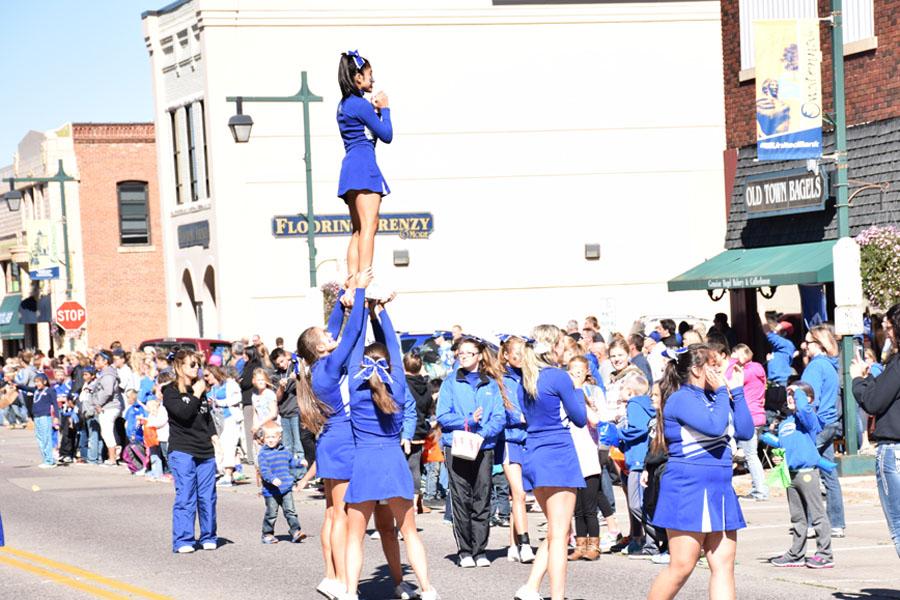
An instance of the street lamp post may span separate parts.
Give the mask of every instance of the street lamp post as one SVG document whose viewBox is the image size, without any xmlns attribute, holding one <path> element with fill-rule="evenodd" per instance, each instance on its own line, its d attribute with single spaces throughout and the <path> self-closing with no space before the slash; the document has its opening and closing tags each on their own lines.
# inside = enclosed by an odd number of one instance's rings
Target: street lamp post
<svg viewBox="0 0 900 600">
<path fill-rule="evenodd" d="M 309 260 L 309 279 L 311 288 L 317 288 L 316 268 L 315 225 L 311 172 L 311 147 L 309 125 L 309 103 L 314 102 L 322 102 L 324 98 L 312 94 L 308 87 L 307 80 L 307 71 L 302 71 L 301 76 L 301 88 L 297 93 L 291 96 L 278 97 L 264 96 L 228 96 L 225 101 L 236 103 L 237 114 L 229 118 L 229 127 L 236 143 L 243 143 L 248 142 L 253 121 L 250 115 L 243 114 L 243 102 L 270 103 L 290 102 L 303 104 L 304 141 L 305 147 L 304 159 L 306 172 L 307 220 L 307 236 Z"/>
<path fill-rule="evenodd" d="M 22 194 L 13 188 L 18 183 L 49 183 L 58 182 L 60 186 L 60 197 L 62 216 L 64 247 L 64 254 L 66 278 L 66 300 L 72 300 L 72 281 L 69 246 L 66 199 L 65 198 L 65 183 L 77 180 L 65 173 L 61 158 L 58 162 L 58 171 L 53 177 L 11 177 L 6 179 L 10 186 L 10 191 L 4 195 L 9 211 L 18 211 L 21 205 Z M 74 339 L 70 339 L 70 346 L 74 349 Z"/>
</svg>

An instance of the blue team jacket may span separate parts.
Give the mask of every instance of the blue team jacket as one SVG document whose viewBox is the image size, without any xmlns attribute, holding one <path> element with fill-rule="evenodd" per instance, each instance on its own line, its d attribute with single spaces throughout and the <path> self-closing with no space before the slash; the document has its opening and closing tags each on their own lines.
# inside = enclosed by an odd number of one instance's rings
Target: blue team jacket
<svg viewBox="0 0 900 600">
<path fill-rule="evenodd" d="M 504 437 L 507 442 L 513 443 L 524 444 L 527 437 L 526 424 L 523 419 L 523 413 L 521 409 L 519 395 L 519 388 L 521 384 L 521 374 L 514 371 L 509 367 L 507 374 L 504 376 L 503 381 L 508 398 L 514 409 L 506 411 L 506 420 L 504 432 Z"/>
<path fill-rule="evenodd" d="M 820 424 L 824 427 L 838 420 L 837 402 L 839 393 L 839 379 L 837 373 L 837 365 L 838 357 L 830 357 L 823 354 L 814 357 L 808 364 L 802 374 L 801 381 L 808 383 L 814 389 L 815 395 L 816 411 Z"/>
<path fill-rule="evenodd" d="M 779 425 L 777 438 L 767 433 L 762 436 L 761 440 L 774 447 L 782 447 L 785 451 L 785 458 L 790 470 L 817 468 L 820 458 L 816 444 L 816 437 L 821 428 L 819 421 L 805 393 L 799 389 L 794 392 L 796 407 L 794 414 L 788 417 Z"/>
<path fill-rule="evenodd" d="M 792 342 L 774 332 L 767 333 L 767 339 L 772 349 L 773 357 L 767 362 L 767 376 L 768 380 L 779 384 L 785 386 L 791 374 L 791 364 L 796 348 Z"/>
<path fill-rule="evenodd" d="M 461 368 L 445 379 L 440 389 L 436 413 L 436 418 L 442 429 L 441 443 L 445 446 L 452 446 L 452 432 L 456 430 L 464 430 L 468 422 L 468 430 L 484 437 L 482 448 L 486 450 L 494 448 L 498 437 L 506 425 L 507 417 L 498 383 L 479 372 L 476 386 L 472 386 L 467 379 L 465 370 Z M 475 423 L 472 418 L 473 413 L 477 407 L 482 407 L 483 413 L 479 423 Z"/>
<path fill-rule="evenodd" d="M 628 400 L 626 411 L 627 425 L 618 428 L 618 432 L 620 447 L 625 456 L 625 461 L 630 470 L 643 470 L 644 462 L 649 446 L 649 429 L 650 421 L 656 417 L 656 411 L 652 406 L 652 399 L 647 396 L 635 396 Z"/>
</svg>

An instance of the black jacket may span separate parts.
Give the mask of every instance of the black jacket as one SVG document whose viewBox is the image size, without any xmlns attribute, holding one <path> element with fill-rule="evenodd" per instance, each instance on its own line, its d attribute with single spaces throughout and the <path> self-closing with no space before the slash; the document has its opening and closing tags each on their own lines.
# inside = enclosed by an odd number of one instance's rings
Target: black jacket
<svg viewBox="0 0 900 600">
<path fill-rule="evenodd" d="M 176 382 L 171 382 L 162 388 L 163 398 L 163 405 L 168 413 L 170 432 L 168 452 L 178 451 L 183 452 L 197 459 L 203 460 L 216 457 L 211 438 L 215 431 L 208 404 L 205 398 L 199 398 L 190 390 L 184 393 L 180 392 Z"/>
<path fill-rule="evenodd" d="M 855 378 L 852 385 L 854 397 L 859 405 L 869 414 L 875 417 L 875 427 L 872 437 L 877 441 L 900 442 L 900 355 L 894 355 L 888 362 L 882 374 L 877 379 L 870 375 L 865 378 Z"/>
<path fill-rule="evenodd" d="M 262 363 L 258 360 L 245 362 L 239 379 L 239 383 L 242 394 L 242 406 L 248 406 L 252 405 L 252 397 L 254 390 L 252 381 L 254 369 L 262 368 Z"/>
<path fill-rule="evenodd" d="M 416 428 L 413 436 L 413 440 L 418 441 L 424 440 L 430 432 L 430 426 L 428 422 L 428 416 L 433 402 L 430 387 L 426 377 L 419 375 L 407 375 L 406 377 L 408 390 L 415 400 L 416 406 Z"/>
</svg>

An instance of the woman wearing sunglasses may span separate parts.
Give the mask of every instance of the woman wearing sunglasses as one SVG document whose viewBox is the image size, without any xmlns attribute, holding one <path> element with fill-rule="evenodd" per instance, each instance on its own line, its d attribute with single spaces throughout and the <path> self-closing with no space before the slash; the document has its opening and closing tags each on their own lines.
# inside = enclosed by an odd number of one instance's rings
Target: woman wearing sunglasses
<svg viewBox="0 0 900 600">
<path fill-rule="evenodd" d="M 168 460 L 174 481 L 176 492 L 173 508 L 173 551 L 177 553 L 192 553 L 196 543 L 194 525 L 199 513 L 200 535 L 199 542 L 204 550 L 215 550 L 217 546 L 216 525 L 216 468 L 215 453 L 212 441 L 215 430 L 208 402 L 204 398 L 206 387 L 205 382 L 198 376 L 199 362 L 194 353 L 182 349 L 176 352 L 172 361 L 176 379 L 162 388 L 164 407 L 168 413 L 170 430 Z"/>
</svg>

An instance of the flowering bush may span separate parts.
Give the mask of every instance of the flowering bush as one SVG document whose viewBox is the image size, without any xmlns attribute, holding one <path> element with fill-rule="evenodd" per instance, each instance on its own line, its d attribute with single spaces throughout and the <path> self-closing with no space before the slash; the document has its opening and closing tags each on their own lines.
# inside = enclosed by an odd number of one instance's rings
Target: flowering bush
<svg viewBox="0 0 900 600">
<path fill-rule="evenodd" d="M 337 300 L 338 294 L 341 288 L 339 283 L 332 280 L 321 285 L 320 288 L 323 294 L 323 300 L 324 320 L 327 322 Z"/>
<path fill-rule="evenodd" d="M 878 310 L 885 310 L 900 301 L 900 228 L 892 225 L 885 226 L 871 226 L 860 233 L 855 239 L 861 248 L 861 275 L 864 294 L 871 306 Z"/>
</svg>

